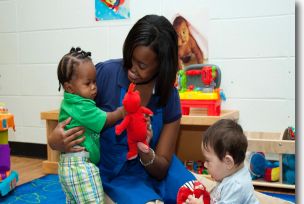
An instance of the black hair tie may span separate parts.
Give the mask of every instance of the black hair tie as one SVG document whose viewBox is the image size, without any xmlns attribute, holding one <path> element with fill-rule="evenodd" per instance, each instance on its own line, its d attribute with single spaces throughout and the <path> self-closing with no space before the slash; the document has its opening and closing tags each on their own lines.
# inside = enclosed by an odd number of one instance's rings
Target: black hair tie
<svg viewBox="0 0 304 204">
<path fill-rule="evenodd" d="M 74 53 L 76 50 L 73 46 L 70 51 L 70 53 Z"/>
</svg>

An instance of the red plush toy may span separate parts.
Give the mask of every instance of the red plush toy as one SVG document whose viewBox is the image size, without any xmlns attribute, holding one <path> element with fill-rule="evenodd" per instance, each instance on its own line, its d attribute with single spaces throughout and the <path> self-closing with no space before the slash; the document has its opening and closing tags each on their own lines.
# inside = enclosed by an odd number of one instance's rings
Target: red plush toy
<svg viewBox="0 0 304 204">
<path fill-rule="evenodd" d="M 203 195 L 202 200 L 204 204 L 210 204 L 210 195 L 208 191 L 207 191 L 205 187 L 201 182 L 195 180 L 185 183 L 184 185 L 180 187 L 177 196 L 177 204 L 181 204 L 185 203 L 189 195 L 193 195 L 195 198 L 199 198 Z"/>
<path fill-rule="evenodd" d="M 124 97 L 122 102 L 125 109 L 127 113 L 123 120 L 120 124 L 116 125 L 115 130 L 116 135 L 120 135 L 127 128 L 127 133 L 129 150 L 127 155 L 127 159 L 130 160 L 136 158 L 138 153 L 137 150 L 137 143 L 140 142 L 144 144 L 149 148 L 149 146 L 146 140 L 147 136 L 147 121 L 144 114 L 153 115 L 153 112 L 149 109 L 145 107 L 141 106 L 141 101 L 140 96 L 138 91 L 134 91 L 135 84 L 131 83 L 129 86 L 128 91 Z"/>
</svg>

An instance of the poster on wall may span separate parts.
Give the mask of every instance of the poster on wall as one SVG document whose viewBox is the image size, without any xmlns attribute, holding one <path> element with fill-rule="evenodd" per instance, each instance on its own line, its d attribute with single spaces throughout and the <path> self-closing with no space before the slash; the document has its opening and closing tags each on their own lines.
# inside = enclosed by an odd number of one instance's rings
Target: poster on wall
<svg viewBox="0 0 304 204">
<path fill-rule="evenodd" d="M 109 20 L 123 19 L 127 19 L 130 18 L 130 14 L 129 1 L 131 0 L 95 0 L 95 17 L 96 21 Z"/>
<path fill-rule="evenodd" d="M 207 37 L 208 23 L 208 16 L 205 11 L 200 13 L 196 14 L 192 13 L 176 13 L 172 18 L 172 22 L 173 26 L 177 33 L 178 37 L 178 51 L 179 62 L 178 64 L 180 70 L 187 66 L 194 64 L 204 64 L 208 63 L 208 41 Z"/>
</svg>

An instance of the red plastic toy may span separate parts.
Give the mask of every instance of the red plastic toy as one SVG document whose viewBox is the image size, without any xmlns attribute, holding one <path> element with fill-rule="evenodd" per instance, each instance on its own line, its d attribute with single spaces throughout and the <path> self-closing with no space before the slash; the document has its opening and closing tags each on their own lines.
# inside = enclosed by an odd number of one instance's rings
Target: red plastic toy
<svg viewBox="0 0 304 204">
<path fill-rule="evenodd" d="M 185 115 L 189 115 L 190 108 L 202 108 L 207 109 L 207 116 L 216 116 L 220 115 L 221 111 L 221 99 L 225 99 L 221 90 L 220 91 L 221 73 L 219 67 L 215 65 L 207 64 L 195 64 L 184 68 L 184 70 L 180 71 L 178 76 L 179 78 L 178 82 L 179 92 L 181 104 L 182 114 Z"/>
<path fill-rule="evenodd" d="M 181 187 L 180 188 L 177 195 L 177 204 L 181 204 L 185 203 L 189 195 L 193 195 L 196 198 L 200 198 L 202 195 L 203 203 L 206 204 L 210 204 L 210 195 L 208 191 L 207 191 L 205 187 L 201 182 L 197 181 L 189 181 Z"/>
<path fill-rule="evenodd" d="M 196 99 L 198 100 L 190 99 L 181 99 L 181 104 L 182 114 L 185 115 L 189 115 L 190 109 L 191 107 L 200 108 L 206 108 L 207 110 L 207 115 L 210 116 L 216 116 L 220 115 L 221 111 L 221 100 L 219 91 L 218 89 L 214 91 L 213 96 L 214 94 L 218 95 L 217 98 L 213 99 Z"/>
<path fill-rule="evenodd" d="M 127 155 L 127 159 L 130 160 L 136 158 L 138 153 L 137 150 L 137 142 L 141 142 L 149 147 L 149 145 L 146 140 L 147 134 L 147 122 L 144 114 L 153 115 L 153 112 L 149 109 L 145 107 L 141 106 L 141 102 L 140 95 L 138 91 L 134 91 L 135 84 L 131 83 L 125 96 L 122 102 L 125 109 L 127 113 L 125 117 L 122 122 L 115 127 L 115 134 L 120 135 L 126 128 L 127 132 L 129 150 Z"/>
</svg>

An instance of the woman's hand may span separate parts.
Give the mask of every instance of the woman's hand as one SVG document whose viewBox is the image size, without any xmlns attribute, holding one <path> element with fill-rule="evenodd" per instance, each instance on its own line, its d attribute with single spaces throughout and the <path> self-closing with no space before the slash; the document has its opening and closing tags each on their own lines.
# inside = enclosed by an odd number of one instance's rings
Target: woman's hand
<svg viewBox="0 0 304 204">
<path fill-rule="evenodd" d="M 149 144 L 152 138 L 153 134 L 152 126 L 151 124 L 151 120 L 149 115 L 145 115 L 146 120 L 147 124 L 147 136 L 146 140 L 148 144 Z M 149 149 L 144 143 L 140 142 L 138 142 L 137 145 L 138 149 L 143 152 L 145 153 L 149 153 Z"/>
<path fill-rule="evenodd" d="M 140 158 L 144 164 L 150 164 L 145 166 L 145 168 L 151 176 L 157 179 L 158 180 L 162 180 L 167 174 L 168 169 L 170 165 L 172 157 L 175 151 L 175 148 L 178 135 L 180 120 L 180 119 L 173 122 L 165 124 L 163 126 L 159 140 L 156 147 L 154 151 L 149 149 L 149 153 L 145 153 L 138 148 L 138 153 Z"/>
<path fill-rule="evenodd" d="M 70 123 L 71 119 L 71 117 L 69 117 L 69 118 L 64 121 L 63 121 L 56 126 L 56 127 L 48 137 L 48 143 L 52 149 L 57 150 L 61 152 L 76 152 L 83 151 L 85 147 L 74 147 L 74 146 L 79 144 L 84 141 L 85 137 L 80 137 L 82 138 L 76 139 L 76 138 L 84 133 L 84 128 L 82 127 L 77 127 L 70 129 L 66 131 L 64 129 L 65 126 Z"/>
</svg>

